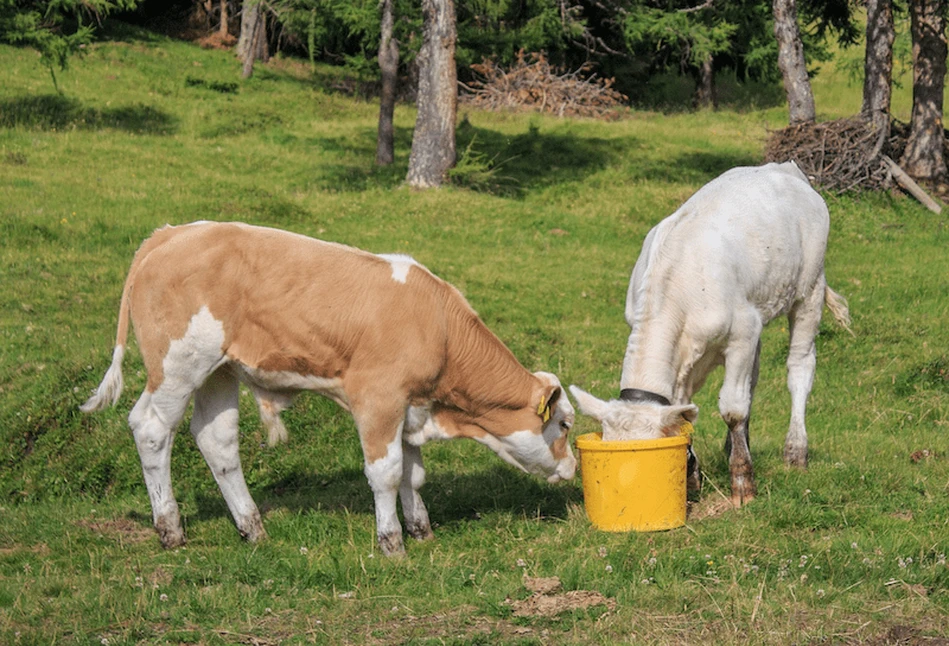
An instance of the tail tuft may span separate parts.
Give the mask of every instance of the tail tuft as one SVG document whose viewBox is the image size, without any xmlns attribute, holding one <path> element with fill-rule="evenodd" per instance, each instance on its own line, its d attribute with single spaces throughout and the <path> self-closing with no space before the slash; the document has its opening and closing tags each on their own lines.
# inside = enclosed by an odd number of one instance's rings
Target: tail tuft
<svg viewBox="0 0 949 646">
<path fill-rule="evenodd" d="M 86 402 L 79 407 L 82 412 L 89 413 L 103 410 L 109 406 L 116 404 L 123 390 L 122 361 L 124 357 L 124 346 L 118 345 L 114 350 L 112 362 L 96 391 Z"/>
<path fill-rule="evenodd" d="M 825 304 L 831 312 L 838 324 L 847 330 L 851 335 L 855 337 L 855 335 L 851 328 L 851 321 L 848 304 L 845 298 L 841 295 L 833 290 L 828 286 L 825 291 Z"/>
</svg>

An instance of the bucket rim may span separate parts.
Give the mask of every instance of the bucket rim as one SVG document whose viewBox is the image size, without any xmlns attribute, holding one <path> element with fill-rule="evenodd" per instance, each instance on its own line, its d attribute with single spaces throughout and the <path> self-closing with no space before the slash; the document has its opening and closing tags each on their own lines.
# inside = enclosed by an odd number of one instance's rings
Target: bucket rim
<svg viewBox="0 0 949 646">
<path fill-rule="evenodd" d="M 682 435 L 646 440 L 626 440 L 602 441 L 602 432 L 593 432 L 576 437 L 576 446 L 580 451 L 603 452 L 624 452 L 674 448 L 687 445 L 690 437 Z"/>
</svg>

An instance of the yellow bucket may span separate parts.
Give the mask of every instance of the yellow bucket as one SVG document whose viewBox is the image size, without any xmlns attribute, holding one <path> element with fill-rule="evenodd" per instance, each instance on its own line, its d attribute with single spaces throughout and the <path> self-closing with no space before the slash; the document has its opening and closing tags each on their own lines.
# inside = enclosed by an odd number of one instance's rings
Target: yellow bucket
<svg viewBox="0 0 949 646">
<path fill-rule="evenodd" d="M 577 439 L 586 512 L 592 524 L 599 529 L 613 532 L 666 530 L 684 525 L 686 516 L 686 482 L 688 437 L 683 435 L 652 440 L 602 441 L 602 432 L 581 435 Z"/>
</svg>

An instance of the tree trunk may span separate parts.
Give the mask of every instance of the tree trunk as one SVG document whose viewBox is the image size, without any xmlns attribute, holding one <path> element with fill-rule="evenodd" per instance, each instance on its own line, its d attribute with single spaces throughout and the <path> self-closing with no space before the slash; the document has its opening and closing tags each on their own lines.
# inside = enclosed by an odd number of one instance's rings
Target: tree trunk
<svg viewBox="0 0 949 646">
<path fill-rule="evenodd" d="M 249 78 L 253 73 L 253 67 L 256 60 L 261 60 L 265 62 L 269 59 L 268 41 L 266 26 L 266 16 L 261 2 L 257 0 L 247 0 L 243 6 L 241 16 L 241 29 L 236 51 L 238 59 L 243 62 L 242 73 L 243 78 Z"/>
<path fill-rule="evenodd" d="M 396 97 L 397 75 L 399 56 L 399 49 L 397 41 L 393 38 L 394 18 L 394 0 L 381 0 L 381 31 L 378 58 L 381 74 L 380 108 L 378 128 L 376 161 L 377 165 L 388 165 L 394 162 L 394 127 L 393 120 Z"/>
<path fill-rule="evenodd" d="M 457 110 L 457 74 L 455 62 L 456 20 L 454 0 L 422 0 L 424 20 L 424 40 L 418 55 L 419 79 L 417 102 L 418 114 L 415 127 L 406 183 L 415 188 L 427 188 L 440 186 L 446 179 L 448 171 L 456 161 L 455 136 L 455 122 Z"/>
<path fill-rule="evenodd" d="M 221 0 L 220 5 L 221 9 L 220 16 L 219 34 L 225 39 L 229 34 L 229 29 L 228 0 Z"/>
<path fill-rule="evenodd" d="M 815 122 L 816 116 L 815 104 L 806 68 L 806 64 L 797 19 L 796 0 L 773 0 L 774 31 L 778 46 L 778 64 L 781 71 L 789 105 L 789 119 L 791 124 Z"/>
<path fill-rule="evenodd" d="M 945 0 L 910 0 L 914 76 L 911 126 L 906 149 L 900 164 L 906 172 L 914 178 L 932 180 L 944 178 L 947 170 L 944 153 L 944 134 L 942 121 L 944 80 L 946 71 L 947 43 L 945 29 Z"/>
<path fill-rule="evenodd" d="M 865 75 L 861 113 L 868 118 L 875 128 L 880 130 L 880 144 L 889 136 L 891 94 L 893 59 L 893 45 L 895 34 L 892 0 L 867 0 L 866 52 L 865 57 Z"/>
<path fill-rule="evenodd" d="M 699 109 L 714 109 L 717 103 L 716 99 L 714 81 L 713 57 L 710 53 L 703 61 L 698 70 L 696 88 L 694 98 L 694 106 Z"/>
</svg>

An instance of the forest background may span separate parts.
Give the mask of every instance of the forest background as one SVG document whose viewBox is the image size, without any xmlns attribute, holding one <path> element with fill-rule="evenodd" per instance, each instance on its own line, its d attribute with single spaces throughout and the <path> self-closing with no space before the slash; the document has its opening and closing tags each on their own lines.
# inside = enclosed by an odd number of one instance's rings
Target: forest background
<svg viewBox="0 0 949 646">
<path fill-rule="evenodd" d="M 634 105 L 652 108 L 682 106 L 681 88 L 663 88 L 669 78 L 659 79 L 667 71 L 700 85 L 711 78 L 734 78 L 737 82 L 758 81 L 768 84 L 780 79 L 771 3 L 758 0 L 695 3 L 631 0 L 461 0 L 455 4 L 458 39 L 456 57 L 461 83 L 474 79 L 471 66 L 488 59 L 508 69 L 522 53 L 543 52 L 555 67 L 573 71 L 592 64 L 598 77 L 615 79 L 616 87 Z M 91 40 L 94 32 L 109 16 L 165 32 L 217 37 L 219 43 L 234 44 L 241 31 L 243 5 L 266 16 L 267 52 L 280 52 L 347 67 L 369 79 L 379 79 L 378 52 L 381 33 L 380 4 L 377 0 L 278 0 L 269 2 L 201 0 L 150 2 L 146 0 L 109 0 L 50 2 L 3 0 L 0 38 L 36 45 L 50 65 L 62 67 Z M 797 8 L 805 54 L 814 71 L 831 56 L 831 45 L 852 46 L 862 36 L 858 7 L 843 0 L 805 0 Z M 422 2 L 393 0 L 393 37 L 399 44 L 400 76 L 406 79 L 405 92 L 411 94 L 423 28 Z M 910 63 L 908 41 L 904 38 L 897 44 L 897 60 Z M 712 102 L 713 96 L 692 96 L 694 100 Z M 897 13 L 908 18 L 906 7 L 896 6 Z M 905 23 L 899 33 L 908 34 Z"/>
</svg>

